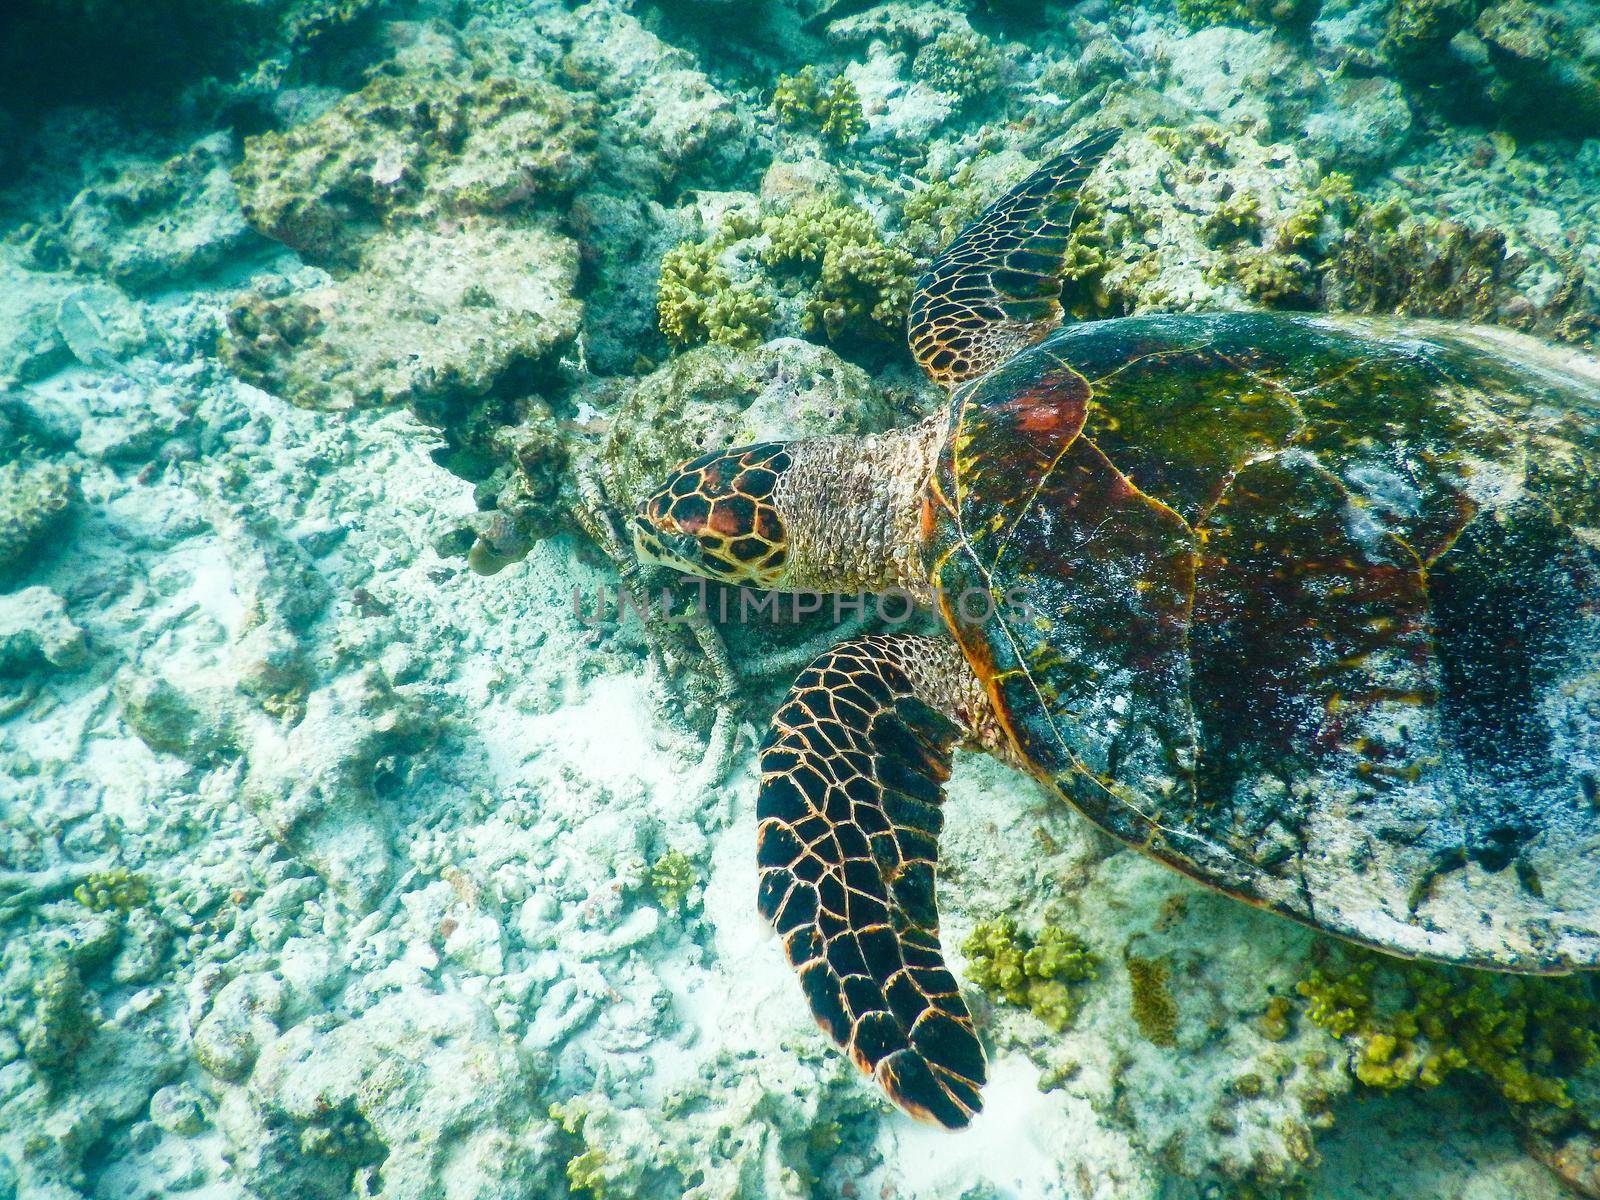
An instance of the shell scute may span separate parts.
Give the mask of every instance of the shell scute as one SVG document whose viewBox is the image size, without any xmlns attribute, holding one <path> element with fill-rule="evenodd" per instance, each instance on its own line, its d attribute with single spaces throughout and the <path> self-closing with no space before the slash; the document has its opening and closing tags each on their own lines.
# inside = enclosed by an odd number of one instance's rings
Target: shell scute
<svg viewBox="0 0 1600 1200">
<path fill-rule="evenodd" d="M 1353 940 L 1405 954 L 1532 972 L 1600 965 L 1600 558 L 1600 365 L 1568 367 L 1533 342 L 1436 326 L 1339 322 L 1266 313 L 1124 319 L 1065 329 L 953 398 L 950 436 L 931 487 L 926 564 L 938 586 L 981 589 L 998 603 L 986 622 L 945 615 L 1025 761 L 1103 829 L 1208 884 Z M 1088 391 L 1081 425 L 1049 415 L 1082 388 Z"/>
</svg>

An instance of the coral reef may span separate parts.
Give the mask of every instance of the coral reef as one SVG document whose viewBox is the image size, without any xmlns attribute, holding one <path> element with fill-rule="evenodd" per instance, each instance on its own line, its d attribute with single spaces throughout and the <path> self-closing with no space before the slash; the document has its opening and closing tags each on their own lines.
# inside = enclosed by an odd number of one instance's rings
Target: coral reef
<svg viewBox="0 0 1600 1200">
<path fill-rule="evenodd" d="M 679 460 L 737 442 L 901 427 L 947 403 L 908 360 L 900 330 L 921 267 L 994 197 L 1088 129 L 1125 130 L 1076 211 L 1061 296 L 1070 318 L 1267 305 L 1487 321 L 1600 346 L 1600 182 L 1592 12 L 1576 0 L 1125 0 L 1104 4 L 481 0 L 401 6 L 374 0 L 18 0 L 0 12 L 0 1056 L 0 1197 L 443 1200 L 1077 1196 L 1097 1200 L 1600 1196 L 1600 1078 L 1591 983 L 1503 979 L 1374 959 L 1211 893 L 1107 839 L 993 760 L 958 756 L 944 808 L 939 890 L 944 942 L 989 1052 L 988 1112 L 957 1138 L 906 1123 L 826 1044 L 754 908 L 754 750 L 763 718 L 804 661 L 872 618 L 831 619 L 782 600 L 746 622 L 711 613 L 735 677 L 727 693 L 694 676 L 705 646 L 662 641 L 614 598 L 622 576 L 583 532 L 621 516 Z M 727 779 L 699 775 L 709 728 L 730 747 Z"/>
</svg>

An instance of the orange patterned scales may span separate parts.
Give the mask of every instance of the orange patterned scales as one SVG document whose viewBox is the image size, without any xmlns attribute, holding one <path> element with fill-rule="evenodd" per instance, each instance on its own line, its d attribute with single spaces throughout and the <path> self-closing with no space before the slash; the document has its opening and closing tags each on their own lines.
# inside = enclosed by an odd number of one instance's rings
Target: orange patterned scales
<svg viewBox="0 0 1600 1200">
<path fill-rule="evenodd" d="M 919 697 L 912 679 L 937 639 L 871 636 L 830 650 L 803 672 L 775 717 L 760 756 L 762 783 L 758 801 L 760 910 L 779 933 L 819 1024 L 903 1108 L 949 1126 L 963 1125 L 978 1108 L 986 1063 L 968 1012 L 940 952 L 934 889 L 943 782 L 948 778 L 958 726 Z"/>
<path fill-rule="evenodd" d="M 1116 130 L 1086 138 L 1040 168 L 971 224 L 936 258 L 918 284 L 909 312 L 908 339 L 913 356 L 935 381 L 948 388 L 983 375 L 1058 328 L 1064 313 L 1059 300 L 1063 261 L 1078 214 L 1077 191 L 1121 136 Z"/>
</svg>

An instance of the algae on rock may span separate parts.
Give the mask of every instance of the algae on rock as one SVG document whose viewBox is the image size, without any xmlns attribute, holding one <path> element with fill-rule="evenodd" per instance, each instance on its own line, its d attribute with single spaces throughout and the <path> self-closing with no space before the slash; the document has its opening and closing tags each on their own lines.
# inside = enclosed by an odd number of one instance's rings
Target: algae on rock
<svg viewBox="0 0 1600 1200">
<path fill-rule="evenodd" d="M 572 297 L 579 265 L 576 244 L 538 226 L 495 223 L 474 217 L 447 231 L 412 229 L 370 242 L 358 270 L 343 278 L 276 298 L 259 293 L 240 302 L 229 315 L 225 357 L 244 379 L 301 404 L 322 409 L 406 403 L 428 421 L 490 394 L 515 372 L 534 368 L 568 347 L 578 332 L 582 305 Z"/>
<path fill-rule="evenodd" d="M 46 551 L 53 537 L 63 528 L 78 494 L 77 474 L 68 466 L 48 461 L 17 460 L 0 464 L 0 580 L 26 571 L 36 554 Z"/>
<path fill-rule="evenodd" d="M 246 218 L 263 234 L 293 247 L 311 262 L 348 269 L 359 265 L 366 240 L 379 229 L 473 213 L 499 212 L 538 197 L 548 200 L 570 193 L 589 174 L 595 137 L 593 108 L 577 97 L 538 79 L 429 77 L 382 75 L 307 124 L 247 139 L 236 176 Z"/>
</svg>

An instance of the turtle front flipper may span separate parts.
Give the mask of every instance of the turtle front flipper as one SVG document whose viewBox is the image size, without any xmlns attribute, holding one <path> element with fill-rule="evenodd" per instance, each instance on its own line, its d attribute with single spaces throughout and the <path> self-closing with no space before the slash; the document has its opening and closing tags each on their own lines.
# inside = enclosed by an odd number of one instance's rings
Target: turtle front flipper
<svg viewBox="0 0 1600 1200">
<path fill-rule="evenodd" d="M 967 380 L 981 376 L 1060 326 L 1063 312 L 1058 296 L 1069 237 L 1078 220 L 1078 191 L 1121 135 L 1113 129 L 1087 137 L 1055 157 L 990 206 L 938 255 L 918 284 L 909 311 L 908 340 L 914 357 L 937 383 L 951 389 Z"/>
<path fill-rule="evenodd" d="M 987 1064 L 969 1013 L 940 951 L 934 887 L 944 782 L 950 774 L 952 746 L 968 734 L 966 715 L 941 681 L 967 669 L 954 645 L 943 639 L 898 635 L 864 637 L 829 649 L 802 672 L 775 716 L 760 755 L 759 832 L 760 910 L 778 931 L 819 1024 L 908 1114 L 957 1129 L 979 1111 Z"/>
</svg>

